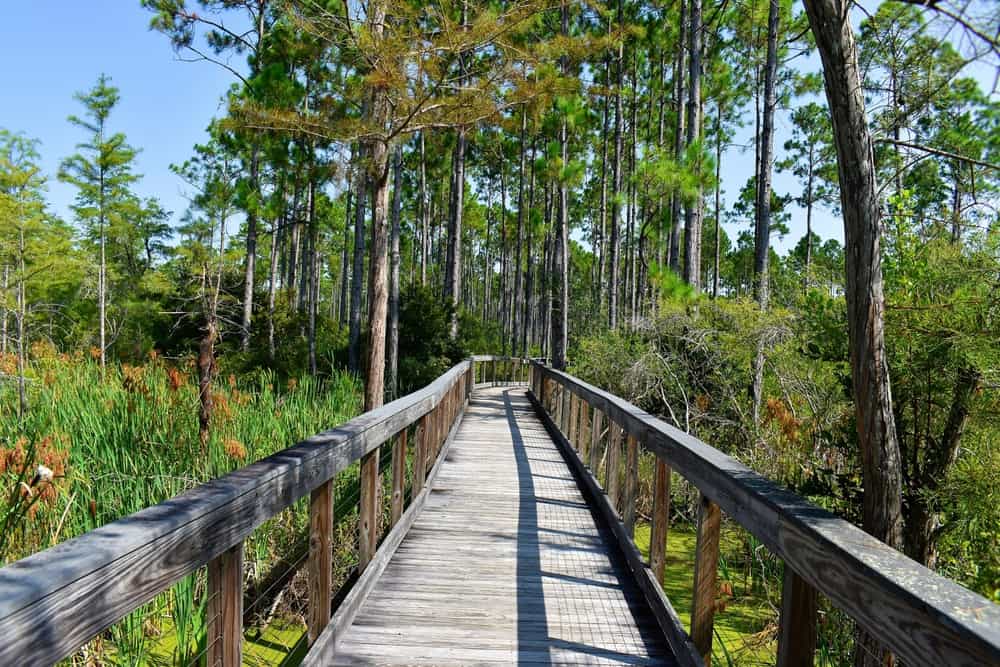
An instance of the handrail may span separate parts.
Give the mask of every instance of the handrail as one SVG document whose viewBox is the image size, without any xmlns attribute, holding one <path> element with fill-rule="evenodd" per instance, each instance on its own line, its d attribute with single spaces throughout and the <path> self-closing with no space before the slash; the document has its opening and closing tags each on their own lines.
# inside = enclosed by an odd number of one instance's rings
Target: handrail
<svg viewBox="0 0 1000 667">
<path fill-rule="evenodd" d="M 69 655 L 100 632 L 201 566 L 209 564 L 209 587 L 219 594 L 217 618 L 208 636 L 220 639 L 222 665 L 238 664 L 240 655 L 243 541 L 256 527 L 310 493 L 311 541 L 329 545 L 332 522 L 332 484 L 334 476 L 358 460 L 367 461 L 383 443 L 398 434 L 405 454 L 405 430 L 421 420 L 421 435 L 417 445 L 420 474 L 414 474 L 414 496 L 423 484 L 427 461 L 437 454 L 452 425 L 460 416 L 472 388 L 472 359 L 460 362 L 428 386 L 252 464 L 194 488 L 175 497 L 6 566 L 0 570 L 0 665 L 48 665 Z M 310 639 L 315 639 L 330 617 L 329 588 L 315 591 L 311 581 Z M 330 554 L 323 561 L 322 549 L 310 548 L 310 576 L 329 582 Z M 374 551 L 377 521 L 361 527 L 363 541 Z M 394 465 L 394 497 L 403 495 Z M 362 524 L 365 516 L 365 482 L 362 486 Z M 377 494 L 375 483 L 371 482 L 371 499 Z"/>
<path fill-rule="evenodd" d="M 566 440 L 583 451 L 596 452 L 602 416 L 629 436 L 629 458 L 634 461 L 636 442 L 658 457 L 651 559 L 661 578 L 669 499 L 669 472 L 671 467 L 701 491 L 691 637 L 702 656 L 710 656 L 715 592 L 715 570 L 718 557 L 719 510 L 724 511 L 766 545 L 786 565 L 779 635 L 779 664 L 811 664 L 815 640 L 816 590 L 824 595 L 909 664 L 934 666 L 1000 664 L 1000 607 L 915 562 L 854 526 L 774 483 L 721 452 L 626 401 L 566 373 L 532 362 L 531 390 L 534 398 L 553 413 L 549 421 L 567 435 Z M 626 489 L 623 526 L 634 520 L 634 490 Z M 620 494 L 616 473 L 607 492 L 613 507 Z M 622 435 L 612 428 L 610 446 L 620 450 Z M 592 435 L 590 443 L 581 434 L 588 425 Z M 607 456 L 617 467 L 620 451 Z M 626 465 L 627 487 L 635 472 Z M 591 457 L 591 469 L 596 475 L 596 456 Z M 594 412 L 588 421 L 587 406 Z"/>
</svg>

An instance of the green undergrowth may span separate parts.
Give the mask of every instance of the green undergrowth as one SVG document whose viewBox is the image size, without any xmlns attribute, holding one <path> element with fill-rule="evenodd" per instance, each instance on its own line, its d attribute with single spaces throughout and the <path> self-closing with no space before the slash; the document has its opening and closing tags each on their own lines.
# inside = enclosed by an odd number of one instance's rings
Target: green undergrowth
<svg viewBox="0 0 1000 667">
<path fill-rule="evenodd" d="M 776 610 L 760 577 L 732 565 L 743 562 L 745 550 L 739 532 L 725 524 L 720 539 L 720 562 L 716 600 L 715 633 L 713 644 L 713 664 L 741 666 L 773 665 L 776 658 Z M 690 525 L 671 525 L 667 541 L 667 560 L 663 588 L 685 628 L 689 630 L 696 545 L 696 533 Z M 649 558 L 650 524 L 644 523 L 636 527 L 635 541 L 642 554 Z"/>
</svg>

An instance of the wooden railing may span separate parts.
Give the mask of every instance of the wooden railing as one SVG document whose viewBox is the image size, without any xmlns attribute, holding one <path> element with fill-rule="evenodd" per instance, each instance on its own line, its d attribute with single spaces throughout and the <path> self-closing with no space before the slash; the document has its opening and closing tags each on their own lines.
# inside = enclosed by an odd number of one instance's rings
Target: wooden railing
<svg viewBox="0 0 1000 667">
<path fill-rule="evenodd" d="M 984 598 L 931 571 L 846 522 L 768 480 L 728 456 L 629 403 L 572 376 L 533 361 L 530 396 L 551 434 L 564 448 L 595 505 L 610 524 L 637 580 L 681 663 L 711 662 L 721 518 L 723 512 L 749 531 L 784 562 L 777 665 L 812 665 L 816 642 L 817 596 L 821 593 L 904 660 L 905 664 L 938 667 L 961 665 L 1000 665 L 1000 608 Z M 685 632 L 660 587 L 664 572 L 669 515 L 671 469 L 689 481 L 700 492 L 690 632 Z M 653 485 L 653 510 L 649 563 L 642 558 L 634 542 L 639 447 L 654 454 L 657 461 Z M 596 476 L 602 457 L 607 467 L 607 489 L 601 488 Z M 623 440 L 625 447 L 625 470 L 621 469 Z"/>
<path fill-rule="evenodd" d="M 427 387 L 248 466 L 171 499 L 0 569 L 0 665 L 49 665 L 69 655 L 103 631 L 186 576 L 207 565 L 207 665 L 239 666 L 243 633 L 243 543 L 254 529 L 308 494 L 309 498 L 309 550 L 307 567 L 309 582 L 308 638 L 312 645 L 307 664 L 332 651 L 338 624 L 349 624 L 362 600 L 425 501 L 428 488 L 461 417 L 477 373 L 494 358 L 480 357 L 457 364 Z M 359 578 L 334 612 L 332 608 L 332 557 L 334 477 L 360 460 Z M 393 439 L 391 515 L 388 532 L 379 544 L 379 446 Z M 409 506 L 404 507 L 406 494 L 406 450 L 411 430 L 415 444 Z M 508 363 L 512 371 L 515 367 L 526 373 L 527 365 Z"/>
</svg>

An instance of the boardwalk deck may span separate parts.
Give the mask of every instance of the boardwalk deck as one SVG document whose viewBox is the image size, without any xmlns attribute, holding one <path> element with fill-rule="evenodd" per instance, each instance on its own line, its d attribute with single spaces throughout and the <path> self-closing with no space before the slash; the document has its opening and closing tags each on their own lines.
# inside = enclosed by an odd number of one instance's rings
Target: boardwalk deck
<svg viewBox="0 0 1000 667">
<path fill-rule="evenodd" d="M 438 665 L 630 665 L 675 664 L 671 651 L 615 546 L 613 536 L 595 520 L 563 458 L 530 407 L 523 387 L 477 388 L 426 505 L 338 646 L 335 665 Z"/>
</svg>

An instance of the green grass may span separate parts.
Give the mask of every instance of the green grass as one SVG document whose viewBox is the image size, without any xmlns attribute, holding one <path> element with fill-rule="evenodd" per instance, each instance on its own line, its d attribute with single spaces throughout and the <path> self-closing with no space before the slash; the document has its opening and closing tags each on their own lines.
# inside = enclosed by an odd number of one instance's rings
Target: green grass
<svg viewBox="0 0 1000 667">
<path fill-rule="evenodd" d="M 750 577 L 746 578 L 726 567 L 726 563 L 736 563 L 743 559 L 743 542 L 736 530 L 726 526 L 721 534 L 719 580 L 720 586 L 725 583 L 732 587 L 732 596 L 718 595 L 717 602 L 725 599 L 725 607 L 716 612 L 714 624 L 713 664 L 747 666 L 775 664 L 776 655 L 775 612 L 768 601 L 768 597 Z M 692 526 L 674 525 L 670 529 L 667 541 L 667 561 L 663 589 L 686 629 L 690 628 L 690 619 L 696 536 Z M 635 541 L 643 556 L 649 557 L 650 524 L 639 524 L 636 529 Z"/>
<path fill-rule="evenodd" d="M 41 349 L 28 368 L 30 412 L 19 420 L 14 384 L 0 382 L 0 525 L 0 566 L 167 499 L 208 480 L 277 452 L 312 434 L 336 426 L 361 413 L 360 387 L 346 372 L 319 380 L 308 376 L 283 381 L 265 370 L 241 377 L 219 376 L 212 387 L 215 404 L 211 438 L 203 445 L 198 436 L 199 395 L 193 366 L 154 359 L 142 366 L 110 365 L 103 373 L 94 361 Z M 205 583 L 203 570 L 174 585 L 86 646 L 87 660 L 95 664 L 158 665 L 178 662 L 177 645 L 183 643 L 189 658 L 198 652 L 198 642 L 203 642 Z M 280 571 L 302 551 L 308 519 L 307 501 L 302 500 L 253 531 L 244 544 L 248 591 L 274 569 Z M 290 594 L 266 628 L 246 628 L 248 664 L 292 664 L 302 627 L 295 613 L 285 614 L 282 609 L 297 602 Z M 342 581 L 353 564 L 357 493 L 357 465 L 337 476 L 336 487 L 338 549 L 335 558 L 335 576 Z M 41 483 L 25 498 L 22 482 L 31 479 L 40 463 L 56 472 L 52 484 Z"/>
</svg>

